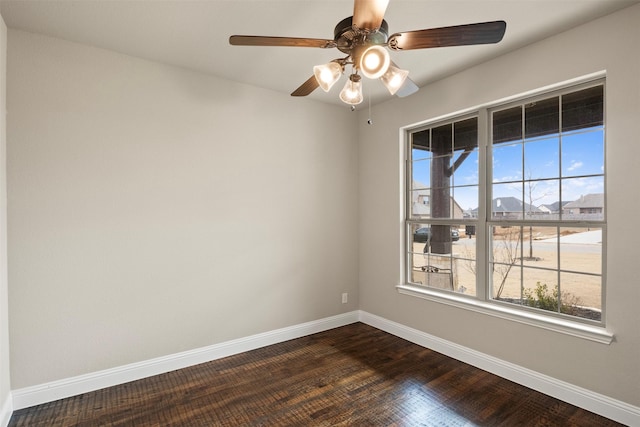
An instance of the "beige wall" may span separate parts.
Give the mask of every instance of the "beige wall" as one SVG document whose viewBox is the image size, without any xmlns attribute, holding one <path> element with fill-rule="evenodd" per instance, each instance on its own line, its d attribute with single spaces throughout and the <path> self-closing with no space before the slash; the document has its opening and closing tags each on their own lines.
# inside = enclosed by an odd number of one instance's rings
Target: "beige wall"
<svg viewBox="0 0 640 427">
<path fill-rule="evenodd" d="M 289 96 L 61 40 L 10 30 L 8 58 L 8 120 L 9 262 L 12 390 L 184 351 L 351 311 L 357 308 L 357 128 L 348 110 L 306 100 L 292 100 Z M 349 304 L 341 304 L 341 293 L 349 292 Z"/>
<path fill-rule="evenodd" d="M 478 351 L 640 407 L 640 309 L 640 287 L 637 274 L 638 240 L 629 225 L 637 222 L 637 213 L 640 209 L 640 195 L 637 190 L 637 162 L 640 157 L 640 56 L 637 52 L 640 45 L 640 4 L 513 52 L 423 88 L 417 94 L 402 100 L 391 100 L 372 109 L 375 127 L 360 123 L 359 175 L 360 189 L 360 305 L 361 309 Z M 398 128 L 602 70 L 607 70 L 606 112 L 607 116 L 607 184 L 608 220 L 607 257 L 607 325 L 616 338 L 612 345 L 605 345 L 400 294 L 394 289 L 400 280 L 402 249 L 400 233 L 402 217 L 402 174 Z"/>
<path fill-rule="evenodd" d="M 7 29 L 0 15 L 0 409 L 8 401 L 10 394 L 9 336 L 8 317 L 8 303 L 7 298 L 8 294 L 7 275 L 7 224 L 6 173 L 6 63 Z"/>
</svg>

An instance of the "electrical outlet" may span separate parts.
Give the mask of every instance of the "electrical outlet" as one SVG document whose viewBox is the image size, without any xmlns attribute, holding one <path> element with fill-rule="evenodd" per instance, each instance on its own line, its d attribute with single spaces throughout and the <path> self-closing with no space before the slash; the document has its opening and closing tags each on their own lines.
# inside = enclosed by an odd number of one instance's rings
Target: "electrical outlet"
<svg viewBox="0 0 640 427">
<path fill-rule="evenodd" d="M 342 293 L 342 303 L 345 304 L 348 302 L 348 293 Z"/>
</svg>

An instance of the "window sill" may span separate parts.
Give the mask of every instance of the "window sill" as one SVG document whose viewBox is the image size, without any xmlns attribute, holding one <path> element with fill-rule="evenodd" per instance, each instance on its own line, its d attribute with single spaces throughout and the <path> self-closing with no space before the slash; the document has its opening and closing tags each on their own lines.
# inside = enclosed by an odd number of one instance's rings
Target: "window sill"
<svg viewBox="0 0 640 427">
<path fill-rule="evenodd" d="M 608 345 L 613 341 L 614 336 L 604 328 L 561 319 L 523 311 L 499 305 L 451 294 L 442 293 L 421 287 L 407 284 L 397 286 L 398 293 L 417 297 L 452 306 L 536 327 Z"/>
</svg>

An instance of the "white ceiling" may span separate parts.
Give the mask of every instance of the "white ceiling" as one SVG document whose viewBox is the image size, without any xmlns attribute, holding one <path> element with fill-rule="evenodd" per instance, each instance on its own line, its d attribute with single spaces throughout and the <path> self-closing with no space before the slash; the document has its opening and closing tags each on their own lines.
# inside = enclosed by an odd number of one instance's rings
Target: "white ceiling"
<svg viewBox="0 0 640 427">
<path fill-rule="evenodd" d="M 333 29 L 340 20 L 353 14 L 352 0 L 105 0 L 0 0 L 0 12 L 8 27 L 44 34 L 169 64 L 289 94 L 312 75 L 312 66 L 345 56 L 336 49 L 229 46 L 228 37 L 233 34 L 302 37 L 333 39 Z M 507 29 L 503 41 L 498 44 L 392 52 L 392 58 L 400 67 L 410 70 L 410 77 L 420 86 L 523 46 L 639 2 L 639 0 L 391 0 L 385 16 L 390 33 L 429 28 L 497 20 L 507 21 Z M 371 97 L 374 103 L 391 98 L 379 81 L 364 81 L 364 94 Z M 318 89 L 309 97 L 325 102 L 340 104 L 338 93 L 343 83 L 339 82 L 329 94 Z"/>
</svg>

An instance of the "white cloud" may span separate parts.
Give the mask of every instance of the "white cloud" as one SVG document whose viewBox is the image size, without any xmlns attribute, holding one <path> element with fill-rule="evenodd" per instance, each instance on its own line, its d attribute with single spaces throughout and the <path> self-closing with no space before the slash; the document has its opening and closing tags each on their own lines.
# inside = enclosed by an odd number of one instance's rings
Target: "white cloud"
<svg viewBox="0 0 640 427">
<path fill-rule="evenodd" d="M 604 183 L 602 179 L 596 178 L 580 178 L 578 179 L 572 179 L 564 180 L 562 188 L 563 195 L 562 196 L 564 201 L 577 200 L 581 195 L 593 193 L 604 193 Z"/>
<path fill-rule="evenodd" d="M 575 161 L 572 161 L 570 166 L 566 169 L 569 171 L 573 171 L 582 167 L 583 166 L 583 162 L 573 160 Z"/>
</svg>

